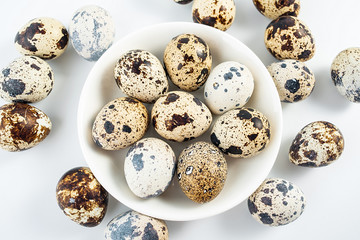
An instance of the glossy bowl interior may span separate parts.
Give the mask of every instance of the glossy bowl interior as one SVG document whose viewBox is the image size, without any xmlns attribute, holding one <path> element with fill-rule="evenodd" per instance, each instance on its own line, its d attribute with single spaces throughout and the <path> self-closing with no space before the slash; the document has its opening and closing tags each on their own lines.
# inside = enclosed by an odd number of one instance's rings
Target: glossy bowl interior
<svg viewBox="0 0 360 240">
<path fill-rule="evenodd" d="M 244 44 L 230 35 L 214 28 L 199 24 L 178 22 L 155 25 L 132 33 L 116 42 L 95 64 L 89 74 L 82 91 L 78 108 L 78 133 L 82 151 L 88 165 L 98 180 L 113 197 L 128 207 L 147 215 L 165 220 L 182 221 L 199 219 L 215 215 L 230 209 L 245 200 L 259 186 L 269 173 L 276 159 L 279 150 L 282 133 L 282 113 L 281 106 L 276 88 L 266 68 L 257 56 Z M 188 199 L 181 190 L 175 176 L 170 187 L 161 195 L 155 198 L 147 199 L 138 198 L 132 193 L 127 185 L 123 172 L 124 158 L 128 148 L 117 151 L 108 151 L 100 149 L 92 140 L 91 130 L 96 115 L 105 104 L 118 97 L 125 96 L 117 86 L 113 76 L 113 70 L 116 62 L 123 53 L 132 49 L 141 49 L 150 51 L 162 61 L 163 52 L 168 42 L 174 37 L 183 33 L 193 33 L 200 37 L 208 43 L 213 57 L 213 67 L 222 62 L 231 60 L 240 62 L 248 67 L 254 76 L 255 82 L 254 93 L 246 106 L 256 108 L 267 116 L 271 125 L 271 142 L 261 153 L 254 157 L 246 159 L 239 159 L 227 157 L 228 169 L 228 176 L 224 188 L 216 198 L 210 202 L 203 204 L 197 204 Z M 210 141 L 210 130 L 203 135 L 196 139 L 183 143 L 177 143 L 166 141 L 172 146 L 177 157 L 185 146 L 199 140 Z M 153 136 L 160 138 L 151 125 L 145 137 Z M 203 88 L 191 93 L 203 100 Z M 150 114 L 152 105 L 146 104 Z M 170 90 L 177 90 L 172 84 Z M 214 116 L 214 121 L 218 117 Z"/>
</svg>

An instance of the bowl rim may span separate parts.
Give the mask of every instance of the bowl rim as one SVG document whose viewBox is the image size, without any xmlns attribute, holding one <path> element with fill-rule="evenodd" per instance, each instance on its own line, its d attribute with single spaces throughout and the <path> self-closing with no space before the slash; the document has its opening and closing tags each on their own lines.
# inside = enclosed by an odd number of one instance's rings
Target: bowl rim
<svg viewBox="0 0 360 240">
<path fill-rule="evenodd" d="M 100 172 L 101 170 L 97 169 L 93 163 L 87 156 L 86 143 L 84 140 L 84 134 L 86 134 L 84 128 L 84 116 L 85 96 L 89 84 L 89 80 L 93 74 L 106 58 L 110 57 L 112 50 L 117 48 L 124 42 L 128 41 L 134 37 L 145 32 L 152 32 L 159 29 L 179 29 L 188 28 L 192 30 L 188 32 L 200 31 L 204 31 L 208 34 L 213 34 L 222 38 L 228 39 L 236 45 L 246 50 L 249 57 L 258 64 L 262 66 L 259 70 L 261 73 L 266 75 L 269 81 L 271 77 L 265 66 L 258 56 L 248 47 L 243 43 L 228 33 L 222 31 L 209 26 L 190 22 L 166 22 L 152 25 L 136 30 L 117 40 L 100 58 L 94 65 L 90 71 L 82 88 L 78 105 L 77 117 L 78 137 L 82 153 L 85 160 L 94 175 L 103 186 L 113 197 L 124 205 L 138 212 L 160 219 L 174 221 L 187 221 L 201 219 L 213 216 L 229 210 L 242 202 L 255 191 L 266 178 L 270 172 L 276 160 L 280 147 L 282 132 L 282 110 L 280 100 L 277 94 L 278 101 L 274 101 L 277 117 L 276 130 L 277 128 L 277 135 L 270 140 L 271 144 L 274 145 L 272 152 L 272 159 L 269 160 L 269 167 L 263 171 L 263 177 L 255 180 L 246 192 L 247 197 L 245 198 L 233 200 L 225 206 L 215 208 L 210 211 L 206 211 L 208 203 L 202 204 L 198 206 L 198 211 L 188 216 L 185 216 L 181 214 L 166 213 L 165 211 L 159 211 L 155 213 L 150 209 L 144 206 L 137 205 L 122 196 L 120 197 L 112 194 L 112 190 L 103 179 Z M 269 84 L 273 85 L 274 89 L 277 90 L 272 80 Z"/>
</svg>

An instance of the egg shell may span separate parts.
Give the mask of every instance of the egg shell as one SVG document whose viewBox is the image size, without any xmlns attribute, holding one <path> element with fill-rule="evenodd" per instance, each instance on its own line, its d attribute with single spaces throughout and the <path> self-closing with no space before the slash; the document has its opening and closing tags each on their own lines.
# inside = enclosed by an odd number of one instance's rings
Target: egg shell
<svg viewBox="0 0 360 240">
<path fill-rule="evenodd" d="M 165 142 L 156 138 L 145 138 L 140 140 L 130 147 L 125 158 L 124 165 L 124 170 L 126 181 L 131 191 L 137 196 L 145 199 L 155 197 L 161 194 L 169 187 L 175 173 L 176 161 L 176 157 L 171 147 Z"/>
<path fill-rule="evenodd" d="M 173 91 L 159 98 L 154 105 L 151 112 L 152 124 L 159 135 L 171 141 L 181 142 L 196 138 L 204 133 L 210 127 L 212 120 L 212 116 L 210 111 L 205 104 L 191 94 L 186 92 L 177 91 Z"/>
<path fill-rule="evenodd" d="M 152 239 L 163 240 L 168 240 L 169 238 L 168 228 L 166 222 L 160 219 L 157 219 L 137 212 L 132 210 L 130 210 L 113 218 L 108 224 L 105 230 L 105 239 L 108 240 L 129 239 L 136 240 Z"/>
<path fill-rule="evenodd" d="M 43 59 L 54 59 L 58 57 L 64 53 L 68 45 L 69 35 L 67 30 L 61 22 L 53 18 L 46 17 L 34 18 L 36 19 L 31 20 L 22 27 L 18 32 L 15 37 L 15 47 L 21 54 L 26 55 L 34 55 L 39 57 Z"/>
<path fill-rule="evenodd" d="M 230 28 L 230 27 L 234 21 L 236 14 L 236 8 L 234 0 L 194 0 L 192 8 L 192 14 L 194 23 L 199 23 L 207 25 L 225 31 Z"/>
<path fill-rule="evenodd" d="M 56 187 L 56 197 L 58 205 L 67 217 L 68 217 L 73 221 L 85 227 L 93 227 L 99 225 L 103 219 L 106 213 L 108 204 L 108 193 L 97 180 L 89 168 L 85 167 L 77 167 L 66 172 L 59 180 Z"/>
<path fill-rule="evenodd" d="M 227 176 L 227 163 L 225 158 L 222 153 L 217 147 L 210 143 L 204 142 L 196 142 L 186 147 L 180 154 L 177 169 L 177 175 L 180 187 L 188 198 L 197 203 L 203 203 L 211 201 L 219 195 L 225 184 Z"/>
<path fill-rule="evenodd" d="M 314 88 L 315 84 L 315 76 L 313 72 L 307 67 L 305 63 L 295 60 L 288 59 L 286 60 L 282 60 L 278 62 L 275 62 L 268 66 L 267 69 L 272 77 L 275 84 L 281 101 L 284 102 L 297 102 L 306 99 L 312 92 Z"/>
<path fill-rule="evenodd" d="M 208 44 L 201 38 L 193 34 L 182 34 L 173 38 L 166 46 L 163 59 L 165 66 L 165 68 L 171 80 L 176 86 L 185 91 L 194 91 L 200 88 L 205 82 L 210 74 L 212 63 L 212 56 Z"/>
<path fill-rule="evenodd" d="M 290 161 L 296 165 L 300 166 L 311 167 L 319 167 L 326 166 L 332 163 L 340 157 L 343 151 L 344 147 L 344 139 L 342 134 L 338 128 L 333 124 L 329 122 L 325 121 L 316 121 L 308 124 L 300 130 L 300 131 L 296 136 L 291 145 L 289 151 L 289 157 Z"/>
<path fill-rule="evenodd" d="M 70 23 L 69 28 L 70 39 L 73 47 L 78 54 L 85 59 L 89 61 L 97 61 L 103 54 L 112 44 L 114 40 L 115 36 L 115 25 L 112 18 L 108 12 L 103 8 L 99 6 L 93 5 L 87 5 L 77 10 L 74 14 Z"/>
<path fill-rule="evenodd" d="M 119 88 L 126 94 L 143 102 L 150 103 L 154 102 L 162 95 L 167 93 L 169 86 L 166 74 L 163 65 L 157 57 L 148 51 L 136 49 L 137 50 L 131 50 L 123 54 L 117 62 L 114 71 L 114 78 Z"/>
<path fill-rule="evenodd" d="M 304 22 L 295 17 L 291 16 L 282 16 L 272 21 L 267 27 L 264 36 L 265 45 L 268 50 L 275 58 L 280 59 L 292 59 L 301 61 L 305 61 L 309 60 L 314 56 L 315 52 L 315 43 L 314 39 L 310 30 Z"/>
<path fill-rule="evenodd" d="M 360 47 L 352 47 L 344 50 L 339 53 L 335 58 L 332 63 L 331 68 L 331 77 L 333 82 L 340 94 L 350 101 L 356 103 L 360 102 Z"/>
<path fill-rule="evenodd" d="M 37 145 L 41 142 L 47 137 L 50 132 L 52 125 L 49 117 L 43 112 L 39 109 L 27 104 L 23 103 L 9 103 L 11 104 L 6 104 L 0 107 L 0 147 L 5 150 L 12 152 L 26 150 L 33 147 Z"/>
<path fill-rule="evenodd" d="M 187 4 L 193 1 L 194 0 L 175 0 L 173 1 L 179 4 Z"/>
<path fill-rule="evenodd" d="M 268 144 L 270 140 L 270 124 L 267 118 L 259 111 L 255 109 L 247 107 L 237 108 L 229 111 L 218 118 L 213 127 L 211 133 L 211 141 L 223 152 L 231 157 L 235 157 L 246 158 L 254 156 L 260 153 Z"/>
<path fill-rule="evenodd" d="M 1 98 L 9 102 L 16 102 L 33 103 L 44 99 L 49 95 L 53 88 L 54 81 L 53 77 L 54 75 L 50 65 L 40 58 L 33 56 L 24 56 L 16 59 L 3 69 L 0 75 L 0 94 Z"/>
<path fill-rule="evenodd" d="M 297 17 L 299 15 L 300 9 L 300 0 L 283 1 L 275 0 L 253 0 L 253 2 L 257 10 L 262 14 L 268 18 L 273 19 L 273 20 L 279 17 L 284 15 L 288 15 Z"/>
<path fill-rule="evenodd" d="M 288 224 L 296 220 L 303 212 L 306 204 L 306 200 L 304 194 L 300 188 L 287 180 L 279 178 L 269 178 L 264 180 L 262 184 L 257 189 L 248 199 L 248 208 L 252 216 L 260 223 L 270 226 L 279 226 Z"/>
<path fill-rule="evenodd" d="M 249 69 L 244 65 L 240 63 L 232 61 L 228 61 L 220 64 L 215 67 L 210 74 L 205 84 L 204 89 L 204 95 L 205 103 L 214 114 L 221 114 L 230 110 L 237 107 L 243 107 L 247 103 L 251 96 L 253 92 L 254 88 L 254 79 Z"/>
<path fill-rule="evenodd" d="M 139 101 L 133 98 L 127 97 L 122 97 L 113 100 L 106 104 L 99 112 L 95 119 L 92 130 L 93 139 L 96 144 L 103 149 L 108 150 L 117 150 L 125 148 L 131 145 L 142 138 L 145 134 L 148 128 L 149 118 L 146 107 Z"/>
</svg>

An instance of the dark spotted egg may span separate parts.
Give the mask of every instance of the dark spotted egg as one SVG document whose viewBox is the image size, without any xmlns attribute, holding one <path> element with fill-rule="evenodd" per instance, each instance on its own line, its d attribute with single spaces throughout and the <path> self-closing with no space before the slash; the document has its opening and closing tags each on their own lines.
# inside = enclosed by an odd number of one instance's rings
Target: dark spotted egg
<svg viewBox="0 0 360 240">
<path fill-rule="evenodd" d="M 291 16 L 281 16 L 270 23 L 267 27 L 265 33 L 264 39 L 266 47 L 273 56 L 279 59 L 292 59 L 302 61 L 306 61 L 312 58 L 315 53 L 315 44 L 314 39 L 309 28 L 305 24 L 304 22 L 295 17 Z"/>
<path fill-rule="evenodd" d="M 193 1 L 194 0 L 175 0 L 173 1 L 179 4 L 187 4 Z"/>
<path fill-rule="evenodd" d="M 177 142 L 181 142 L 195 138 L 203 134 L 209 128 L 212 121 L 212 116 L 210 111 L 205 104 L 191 94 L 186 92 L 176 91 L 172 91 L 161 97 L 155 102 L 151 112 L 151 116 L 153 125 L 158 134 L 166 139 Z"/>
<path fill-rule="evenodd" d="M 204 0 L 194 0 L 192 8 L 192 14 L 194 23 L 199 23 L 217 28 L 218 29 L 225 31 L 230 28 L 230 27 L 234 21 L 236 14 L 236 8 L 234 0 L 218 0 L 214 1 Z"/>
<path fill-rule="evenodd" d="M 114 40 L 115 34 L 115 25 L 111 16 L 105 9 L 95 5 L 87 5 L 77 10 L 74 14 L 70 23 L 69 28 L 70 39 L 73 46 L 75 50 L 80 56 L 89 61 L 97 61 L 103 54 L 112 44 Z"/>
<path fill-rule="evenodd" d="M 342 134 L 338 128 L 333 124 L 329 122 L 323 121 L 316 121 L 308 124 L 300 130 L 300 131 L 296 136 L 291 145 L 289 151 L 289 157 L 290 161 L 296 165 L 300 166 L 311 167 L 319 167 L 326 166 L 332 163 L 340 157 L 343 151 L 344 147 L 344 139 Z"/>
<path fill-rule="evenodd" d="M 108 202 L 108 193 L 97 180 L 89 168 L 85 167 L 77 167 L 66 172 L 59 180 L 56 187 L 56 195 L 57 203 L 66 216 L 70 218 L 73 221 L 85 227 L 93 227 L 99 225 L 103 219 L 106 213 Z"/>
<path fill-rule="evenodd" d="M 16 59 L 3 69 L 0 75 L 0 96 L 5 100 L 11 102 L 19 102 L 30 103 L 37 102 L 47 97 L 53 89 L 54 75 L 50 65 L 40 58 L 33 56 L 24 56 Z"/>
<path fill-rule="evenodd" d="M 159 240 L 168 240 L 169 238 L 168 228 L 166 222 L 160 219 L 157 219 L 140 213 L 132 210 L 129 210 L 113 218 L 107 225 L 105 232 L 105 239 L 108 240 L 131 239 L 134 240 L 143 240 L 147 239 L 150 240 L 154 239 Z"/>
<path fill-rule="evenodd" d="M 233 61 L 227 61 L 218 65 L 214 68 L 210 74 L 208 79 L 205 84 L 204 89 L 204 95 L 205 103 L 214 114 L 221 114 L 230 110 L 237 107 L 243 107 L 249 100 L 253 92 L 254 88 L 254 79 L 252 74 L 248 68 L 244 65 L 240 63 Z"/>
<path fill-rule="evenodd" d="M 58 57 L 63 54 L 67 47 L 69 38 L 68 32 L 62 23 L 55 19 L 47 17 L 42 17 L 40 18 L 36 18 L 32 20 L 27 23 L 20 29 L 16 35 L 15 40 L 15 47 L 21 54 L 26 55 L 34 55 L 44 59 L 54 59 Z"/>
<path fill-rule="evenodd" d="M 340 52 L 335 58 L 332 63 L 331 68 L 331 77 L 336 87 L 340 94 L 350 101 L 356 103 L 360 102 L 360 47 L 351 47 Z"/>
<path fill-rule="evenodd" d="M 208 202 L 216 198 L 220 193 L 224 187 L 227 176 L 227 163 L 225 158 L 220 150 L 212 144 L 207 142 L 196 142 L 186 147 L 180 154 L 177 169 L 177 175 L 180 187 L 188 198 L 197 203 L 203 203 Z"/>
<path fill-rule="evenodd" d="M 252 108 L 242 107 L 244 108 L 237 108 L 229 111 L 219 117 L 216 121 L 211 132 L 211 141 L 223 152 L 231 157 L 238 157 L 245 158 L 257 155 L 259 153 L 267 146 L 270 140 L 270 124 L 266 116 L 257 110 Z"/>
<path fill-rule="evenodd" d="M 273 19 L 275 19 L 281 16 L 285 15 L 289 15 L 297 17 L 300 11 L 300 0 L 253 0 L 253 2 L 258 11 L 262 14 L 268 18 Z"/>
<path fill-rule="evenodd" d="M 10 103 L 0 107 L 0 147 L 3 149 L 11 152 L 25 150 L 33 147 L 37 145 L 41 142 L 47 137 L 50 132 L 52 125 L 49 117 L 45 113 L 38 109 L 34 107 L 24 103 Z"/>
<path fill-rule="evenodd" d="M 315 84 L 315 76 L 313 72 L 307 67 L 305 63 L 295 60 L 288 59 L 286 60 L 282 60 L 278 62 L 275 62 L 268 66 L 267 69 L 272 77 L 275 84 L 281 101 L 284 102 L 297 102 L 306 99 L 312 92 L 314 88 Z"/>
<path fill-rule="evenodd" d="M 162 64 L 157 57 L 148 51 L 136 49 L 138 50 L 131 50 L 123 54 L 118 60 L 114 69 L 114 74 L 115 80 L 119 88 L 126 94 L 143 102 L 150 103 L 154 102 L 162 95 L 167 93 L 169 86 L 166 74 Z"/>
<path fill-rule="evenodd" d="M 288 224 L 296 220 L 303 212 L 306 204 L 306 200 L 304 194 L 300 188 L 287 180 L 279 178 L 269 178 L 264 180 L 254 193 L 252 193 L 248 199 L 248 208 L 252 216 L 260 223 L 270 226 L 279 226 Z"/>
<path fill-rule="evenodd" d="M 146 107 L 139 101 L 133 98 L 127 97 L 122 97 L 113 100 L 106 104 L 99 112 L 95 119 L 92 130 L 93 139 L 96 144 L 103 149 L 108 150 L 117 150 L 125 148 L 131 145 L 142 138 L 145 134 L 148 128 L 149 118 Z"/>
<path fill-rule="evenodd" d="M 187 91 L 194 91 L 200 88 L 205 82 L 210 74 L 212 63 L 212 56 L 208 44 L 201 38 L 193 34 L 182 34 L 173 38 L 166 46 L 163 59 L 167 73 L 174 84 L 181 89 Z"/>
<path fill-rule="evenodd" d="M 145 199 L 155 197 L 161 194 L 169 187 L 175 173 L 176 159 L 175 155 L 171 147 L 165 141 L 155 138 L 145 138 L 140 140 L 130 147 L 125 158 L 124 167 L 125 179 L 131 191 L 137 196 Z"/>
</svg>

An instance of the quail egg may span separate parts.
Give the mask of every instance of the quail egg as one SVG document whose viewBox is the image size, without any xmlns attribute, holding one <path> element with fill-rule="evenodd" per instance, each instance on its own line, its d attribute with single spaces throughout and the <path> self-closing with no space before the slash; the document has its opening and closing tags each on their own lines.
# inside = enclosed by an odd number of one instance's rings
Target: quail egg
<svg viewBox="0 0 360 240">
<path fill-rule="evenodd" d="M 149 119 L 148 113 L 146 107 L 136 99 L 128 97 L 121 97 L 111 101 L 104 106 L 97 115 L 92 128 L 92 134 L 94 142 L 103 149 L 108 150 L 117 150 L 125 148 L 131 145 L 142 138 L 145 134 L 147 130 Z"/>
<path fill-rule="evenodd" d="M 181 89 L 187 91 L 194 91 L 200 88 L 205 82 L 210 74 L 212 63 L 212 56 L 208 44 L 201 38 L 193 34 L 182 34 L 173 38 L 167 45 L 164 52 L 164 56 L 163 60 L 165 65 L 165 68 L 172 82 Z"/>
<path fill-rule="evenodd" d="M 150 103 L 155 102 L 159 97 L 167 92 L 169 87 L 166 74 L 162 64 L 157 57 L 148 51 L 144 50 L 130 50 L 122 55 L 116 64 L 114 71 L 115 80 L 119 88 L 126 94 L 143 102 Z"/>
<path fill-rule="evenodd" d="M 193 1 L 194 0 L 175 0 L 173 1 L 179 4 L 187 4 Z"/>
<path fill-rule="evenodd" d="M 290 147 L 289 153 L 289 157 L 290 161 L 296 165 L 310 167 L 317 167 L 326 166 L 332 163 L 340 157 L 343 151 L 344 147 L 344 139 L 342 134 L 338 128 L 333 124 L 329 122 L 325 121 L 316 121 L 308 124 L 300 130 L 301 131 L 297 134 Z"/>
<path fill-rule="evenodd" d="M 47 97 L 52 90 L 54 81 L 53 77 L 54 75 L 50 65 L 40 58 L 33 56 L 24 56 L 14 60 L 6 67 L 2 71 L 0 75 L 0 96 L 5 100 L 11 102 L 19 102 L 30 103 L 37 102 Z"/>
<path fill-rule="evenodd" d="M 209 128 L 212 121 L 212 116 L 210 111 L 205 104 L 191 94 L 186 92 L 177 91 L 173 91 L 159 98 L 155 103 L 152 109 L 151 114 L 152 122 L 155 129 L 160 136 L 172 141 L 181 142 L 195 138 L 203 134 Z"/>
<path fill-rule="evenodd" d="M 50 132 L 52 125 L 49 117 L 43 112 L 39 109 L 25 103 L 10 103 L 0 107 L 0 147 L 5 150 L 13 152 L 25 150 L 33 147 L 37 145 L 41 142 L 47 137 Z"/>
<path fill-rule="evenodd" d="M 66 216 L 70 218 L 73 221 L 83 226 L 92 227 L 99 225 L 103 219 L 106 213 L 108 202 L 108 193 L 97 180 L 89 168 L 85 167 L 77 167 L 68 171 L 60 178 L 56 187 L 56 198 L 59 206 Z"/>
<path fill-rule="evenodd" d="M 314 88 L 315 84 L 315 76 L 313 72 L 307 67 L 305 63 L 295 60 L 288 59 L 277 62 L 275 62 L 268 66 L 267 69 L 272 77 L 275 84 L 281 101 L 284 102 L 297 102 L 306 99 L 312 92 Z"/>
<path fill-rule="evenodd" d="M 203 203 L 208 202 L 216 198 L 224 187 L 227 176 L 227 163 L 225 158 L 222 153 L 217 147 L 210 143 L 204 142 L 197 142 L 187 146 L 180 154 L 177 169 L 177 175 L 180 186 L 182 190 L 188 198 L 197 203 Z"/>
<path fill-rule="evenodd" d="M 255 109 L 247 107 L 237 108 L 229 111 L 219 117 L 216 121 L 211 132 L 211 141 L 223 152 L 231 157 L 238 157 L 245 158 L 257 155 L 259 153 L 267 146 L 270 140 L 270 124 L 265 115 Z"/>
<path fill-rule="evenodd" d="M 120 214 L 112 219 L 107 225 L 105 232 L 105 240 L 115 240 L 124 239 L 141 240 L 147 239 L 168 240 L 169 238 L 168 228 L 165 221 L 148 216 L 132 210 L 127 211 L 127 212 Z"/>
<path fill-rule="evenodd" d="M 45 17 L 37 18 L 32 20 L 27 23 L 20 29 L 16 35 L 15 40 L 15 47 L 21 54 L 26 55 L 34 55 L 44 59 L 54 59 L 58 57 L 63 54 L 67 47 L 69 38 L 68 32 L 62 23 L 57 20 L 53 18 Z"/>
<path fill-rule="evenodd" d="M 295 17 L 291 16 L 282 16 L 272 21 L 266 28 L 264 39 L 266 47 L 272 55 L 278 59 L 292 59 L 302 61 L 306 61 L 310 59 L 314 56 L 315 52 L 315 44 L 314 39 L 310 30 L 305 24 L 304 22 Z"/>
<path fill-rule="evenodd" d="M 288 224 L 294 221 L 303 213 L 306 203 L 304 194 L 300 188 L 287 180 L 279 178 L 269 178 L 264 180 L 262 184 L 257 189 L 248 199 L 248 208 L 252 216 L 260 223 L 270 226 L 279 226 Z"/>
<path fill-rule="evenodd" d="M 234 21 L 236 13 L 236 8 L 234 0 L 194 0 L 192 8 L 193 21 L 196 23 L 199 23 L 211 26 L 221 30 L 226 31 L 231 26 Z"/>
<path fill-rule="evenodd" d="M 335 58 L 332 63 L 331 68 L 331 77 L 336 87 L 340 94 L 350 101 L 356 103 L 360 102 L 360 47 L 351 47 L 340 52 Z"/>
<path fill-rule="evenodd" d="M 253 2 L 258 11 L 262 14 L 268 18 L 273 19 L 273 20 L 281 16 L 285 15 L 289 15 L 297 17 L 300 11 L 300 0 L 283 1 L 275 0 L 253 0 Z"/>
</svg>

